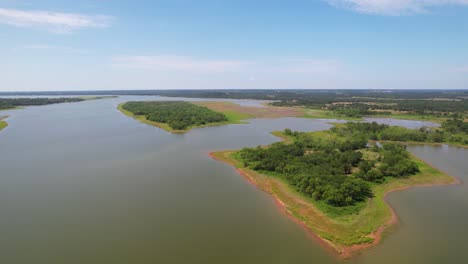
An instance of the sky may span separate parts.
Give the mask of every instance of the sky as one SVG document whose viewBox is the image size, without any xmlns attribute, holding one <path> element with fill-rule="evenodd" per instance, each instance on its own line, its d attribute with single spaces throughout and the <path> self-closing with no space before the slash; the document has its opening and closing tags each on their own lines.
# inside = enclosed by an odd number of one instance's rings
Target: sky
<svg viewBox="0 0 468 264">
<path fill-rule="evenodd" d="M 468 0 L 255 0 L 150 0 L 129 1 L 121 0 L 0 0 L 0 91 L 53 91 L 148 89 L 410 89 L 468 89 Z"/>
</svg>

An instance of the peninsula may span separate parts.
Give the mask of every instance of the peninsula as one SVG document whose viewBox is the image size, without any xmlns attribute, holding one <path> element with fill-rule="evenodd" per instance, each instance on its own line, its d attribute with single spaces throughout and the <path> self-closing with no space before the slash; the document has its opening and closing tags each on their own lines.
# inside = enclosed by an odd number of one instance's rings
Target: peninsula
<svg viewBox="0 0 468 264">
<path fill-rule="evenodd" d="M 156 126 L 173 133 L 184 133 L 194 128 L 227 124 L 240 123 L 245 116 L 240 114 L 232 113 L 226 114 L 211 110 L 209 108 L 202 106 L 193 104 L 189 102 L 177 101 L 136 101 L 134 102 L 128 102 L 118 105 L 118 109 L 124 114 L 134 118 L 144 123 Z"/>
<path fill-rule="evenodd" d="M 272 195 L 290 216 L 341 256 L 345 258 L 360 250 L 378 244 L 384 231 L 397 222 L 396 214 L 384 199 L 389 192 L 420 186 L 444 185 L 458 183 L 457 179 L 434 168 L 409 153 L 402 144 L 396 143 L 372 144 L 372 139 L 377 131 L 394 128 L 392 127 L 375 123 L 351 123 L 338 124 L 330 130 L 306 133 L 302 132 L 294 132 L 288 129 L 283 132 L 274 132 L 284 141 L 264 147 L 250 148 L 234 151 L 225 151 L 210 153 L 213 158 L 227 163 L 235 167 L 237 171 L 260 189 Z"/>
</svg>

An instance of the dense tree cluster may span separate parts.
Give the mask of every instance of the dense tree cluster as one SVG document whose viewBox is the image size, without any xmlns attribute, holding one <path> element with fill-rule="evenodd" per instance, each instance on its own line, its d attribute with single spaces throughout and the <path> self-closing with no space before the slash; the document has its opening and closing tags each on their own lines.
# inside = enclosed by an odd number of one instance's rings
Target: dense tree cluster
<svg viewBox="0 0 468 264">
<path fill-rule="evenodd" d="M 332 104 L 324 107 L 328 110 L 329 110 L 333 111 L 339 115 L 350 117 L 354 117 L 359 118 L 364 116 L 375 115 L 387 115 L 392 113 L 388 111 L 378 111 L 372 110 L 369 106 L 369 105 L 361 103 L 352 103 L 348 104 Z"/>
<path fill-rule="evenodd" d="M 218 122 L 227 121 L 227 117 L 221 113 L 213 111 L 205 107 L 195 105 L 191 103 L 179 101 L 140 101 L 138 102 L 128 102 L 122 105 L 123 109 L 129 111 L 135 115 L 144 115 L 146 119 L 155 122 L 168 124 L 172 129 L 183 130 L 193 126 L 198 126 Z"/>
<path fill-rule="evenodd" d="M 284 133 L 293 139 L 293 144 L 275 143 L 267 148 L 245 148 L 239 151 L 239 158 L 245 166 L 257 171 L 279 175 L 303 194 L 316 200 L 322 200 L 333 206 L 343 206 L 350 205 L 373 196 L 368 182 L 382 182 L 385 177 L 403 177 L 414 174 L 419 171 L 417 164 L 412 161 L 404 146 L 396 144 L 385 144 L 381 147 L 368 147 L 367 142 L 369 138 L 369 134 L 354 131 L 350 136 L 330 139 L 319 139 L 312 136 L 308 133 L 296 132 L 286 129 Z"/>
<path fill-rule="evenodd" d="M 319 102 L 316 100 L 303 99 L 297 100 L 284 100 L 272 103 L 272 105 L 281 106 L 302 106 L 319 109 L 324 109 L 334 111 L 338 114 L 350 117 L 361 117 L 367 115 L 387 115 L 392 113 L 392 111 L 399 111 L 402 113 L 406 113 L 422 115 L 428 115 L 442 117 L 453 117 L 466 115 L 468 111 L 468 104 L 465 99 L 439 100 L 417 99 L 419 100 L 409 99 L 405 100 L 397 99 L 373 98 L 333 98 Z"/>
<path fill-rule="evenodd" d="M 419 129 L 410 129 L 402 127 L 392 126 L 381 124 L 377 124 L 376 122 L 368 123 L 349 122 L 342 126 L 332 128 L 332 130 L 342 136 L 348 136 L 356 134 L 360 136 L 364 134 L 373 140 L 404 141 L 427 142 L 438 143 L 449 142 L 465 144 L 468 144 L 467 125 L 468 123 L 458 119 L 449 119 L 442 124 L 442 129 L 423 127 Z"/>
<path fill-rule="evenodd" d="M 31 106 L 44 105 L 61 103 L 70 102 L 78 102 L 86 100 L 83 98 L 73 97 L 69 97 L 71 98 L 0 98 L 0 109 L 7 109 L 16 107 L 21 106 Z"/>
<path fill-rule="evenodd" d="M 468 122 L 466 122 L 460 119 L 448 119 L 442 123 L 442 128 L 446 131 L 453 133 L 468 133 Z"/>
<path fill-rule="evenodd" d="M 419 172 L 419 169 L 416 163 L 410 160 L 410 156 L 403 145 L 392 143 L 387 143 L 380 147 L 375 147 L 371 149 L 377 154 L 377 158 L 374 160 L 362 160 L 358 165 L 359 171 L 354 175 L 367 181 L 382 182 L 385 177 L 405 177 Z"/>
</svg>

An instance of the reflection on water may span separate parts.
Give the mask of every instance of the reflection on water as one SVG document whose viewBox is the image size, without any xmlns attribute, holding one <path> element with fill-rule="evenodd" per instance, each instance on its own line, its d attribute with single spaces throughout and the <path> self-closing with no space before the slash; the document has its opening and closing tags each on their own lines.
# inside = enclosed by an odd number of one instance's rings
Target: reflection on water
<svg viewBox="0 0 468 264">
<path fill-rule="evenodd" d="M 231 125 L 198 129 L 182 135 L 170 134 L 158 128 L 146 125 L 122 115 L 116 108 L 118 103 L 130 100 L 153 100 L 157 97 L 122 97 L 112 99 L 36 107 L 20 110 L 8 111 L 10 126 L 0 133 L 0 234 L 1 263 L 248 263 L 334 263 L 338 261 L 277 209 L 270 196 L 258 190 L 236 174 L 231 167 L 210 159 L 206 154 L 212 150 L 229 149 L 268 144 L 278 140 L 268 132 L 288 128 L 305 131 L 328 129 L 327 120 L 298 119 L 292 118 L 251 120 L 250 124 Z M 468 258 L 462 247 L 468 243 L 467 229 L 462 223 L 468 220 L 467 188 L 463 185 L 450 187 L 421 188 L 390 195 L 390 201 L 399 213 L 403 224 L 378 247 L 351 261 L 358 263 L 439 263 L 442 258 L 449 262 L 459 262 Z M 459 177 L 466 177 L 466 149 L 413 146 L 411 151 Z"/>
</svg>

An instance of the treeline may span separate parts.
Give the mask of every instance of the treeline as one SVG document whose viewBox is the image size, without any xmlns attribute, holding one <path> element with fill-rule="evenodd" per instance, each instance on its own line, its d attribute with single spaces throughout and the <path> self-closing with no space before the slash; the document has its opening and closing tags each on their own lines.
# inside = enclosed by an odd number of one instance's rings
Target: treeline
<svg viewBox="0 0 468 264">
<path fill-rule="evenodd" d="M 330 100 L 325 100 L 321 102 L 317 100 L 298 100 L 273 102 L 272 105 L 277 106 L 301 106 L 318 109 L 324 109 L 334 111 L 338 114 L 350 117 L 360 117 L 368 115 L 387 115 L 392 113 L 392 111 L 398 111 L 402 113 L 406 113 L 422 115 L 427 115 L 439 117 L 456 117 L 465 115 L 468 111 L 468 104 L 466 99 L 439 100 L 435 99 L 405 100 L 398 99 L 392 100 L 392 99 L 364 98 L 335 98 Z"/>
<path fill-rule="evenodd" d="M 22 106 L 33 106 L 44 105 L 61 103 L 72 102 L 78 102 L 86 100 L 83 98 L 71 97 L 69 98 L 0 98 L 0 109 L 8 109 L 17 107 Z"/>
<path fill-rule="evenodd" d="M 379 111 L 371 110 L 369 106 L 369 105 L 361 103 L 352 103 L 350 104 L 333 104 L 326 106 L 322 106 L 328 110 L 329 110 L 333 111 L 339 115 L 350 117 L 360 118 L 360 117 L 372 115 L 387 115 L 392 113 L 388 111 Z"/>
<path fill-rule="evenodd" d="M 7 95 L 100 95 L 154 95 L 174 97 L 207 98 L 256 99 L 274 101 L 270 104 L 277 106 L 303 106 L 308 108 L 332 110 L 341 115 L 352 117 L 360 117 L 366 115 L 388 114 L 393 111 L 398 111 L 405 113 L 443 117 L 463 117 L 468 115 L 468 90 L 371 90 L 367 89 L 353 90 L 334 90 L 326 89 L 311 90 L 289 89 L 268 90 L 248 89 L 238 89 L 221 90 L 143 90 L 121 91 L 48 92 L 24 93 L 0 93 Z"/>
<path fill-rule="evenodd" d="M 179 101 L 136 101 L 132 102 L 128 102 L 122 105 L 122 108 L 136 115 L 142 115 L 146 117 L 146 119 L 155 122 L 168 124 L 172 129 L 179 130 L 183 130 L 193 126 L 198 126 L 213 123 L 227 121 L 227 117 L 221 113 L 213 111 L 205 107 L 195 105 L 191 103 Z"/>
<path fill-rule="evenodd" d="M 442 128 L 446 131 L 450 132 L 451 133 L 463 133 L 467 134 L 468 132 L 468 122 L 464 122 L 463 120 L 459 119 L 452 119 L 450 120 L 446 120 L 446 121 L 442 123 Z"/>
<path fill-rule="evenodd" d="M 335 139 L 322 139 L 314 137 L 308 133 L 296 132 L 286 129 L 284 133 L 293 139 L 293 144 L 275 143 L 267 148 L 244 148 L 238 152 L 238 156 L 243 165 L 259 172 L 278 175 L 283 178 L 299 192 L 318 201 L 323 201 L 333 206 L 345 206 L 354 204 L 373 196 L 369 182 L 381 183 L 387 177 L 404 177 L 415 174 L 419 171 L 417 164 L 412 161 L 404 146 L 396 144 L 385 144 L 381 147 L 376 146 L 372 147 L 367 147 L 368 135 L 357 131 L 351 136 L 339 140 Z"/>
<path fill-rule="evenodd" d="M 377 124 L 376 122 L 368 123 L 357 123 L 351 122 L 347 123 L 343 126 L 337 126 L 332 128 L 331 130 L 341 136 L 362 136 L 363 134 L 373 140 L 400 141 L 428 142 L 431 143 L 451 143 L 468 144 L 468 122 L 458 119 L 448 119 L 442 123 L 441 128 L 434 128 L 422 127 L 418 129 L 410 129 L 402 127 L 385 125 L 386 124 Z"/>
<path fill-rule="evenodd" d="M 177 97 L 218 98 L 249 99 L 278 100 L 283 100 L 287 101 L 300 100 L 319 103 L 328 103 L 339 100 L 358 101 L 364 99 L 368 100 L 379 99 L 413 99 L 418 100 L 439 98 L 444 99 L 454 99 L 467 98 L 468 94 L 468 90 L 450 90 L 444 89 L 436 90 L 432 89 L 422 90 L 390 90 L 356 89 L 259 89 L 220 89 L 200 90 L 123 90 L 99 91 L 39 92 L 0 92 L 0 95 L 53 95 L 57 96 L 64 95 L 155 95 Z"/>
</svg>

